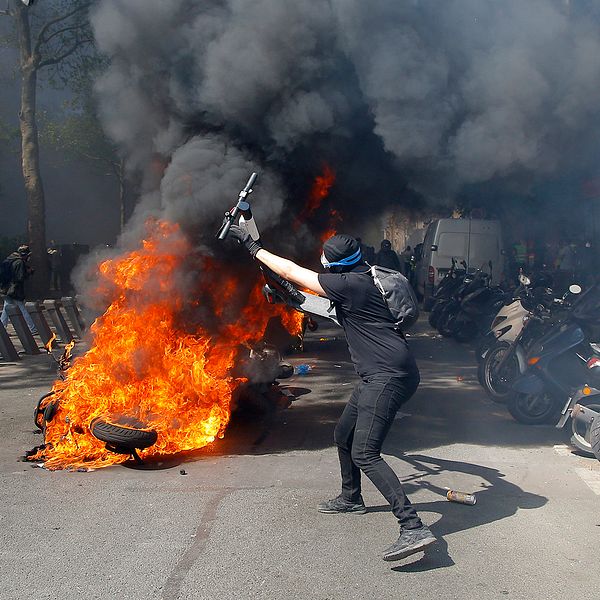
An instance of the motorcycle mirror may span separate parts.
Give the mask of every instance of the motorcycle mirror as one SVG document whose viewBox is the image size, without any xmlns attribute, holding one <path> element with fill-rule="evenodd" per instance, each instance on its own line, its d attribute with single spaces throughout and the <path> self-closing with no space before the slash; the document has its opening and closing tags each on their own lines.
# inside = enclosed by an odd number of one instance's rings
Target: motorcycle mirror
<svg viewBox="0 0 600 600">
<path fill-rule="evenodd" d="M 531 283 L 530 279 L 528 277 L 521 273 L 519 276 L 519 281 L 522 285 L 527 286 L 529 286 Z"/>
<path fill-rule="evenodd" d="M 569 286 L 569 292 L 572 294 L 576 295 L 581 293 L 582 291 L 582 287 L 577 284 L 573 284 Z"/>
</svg>

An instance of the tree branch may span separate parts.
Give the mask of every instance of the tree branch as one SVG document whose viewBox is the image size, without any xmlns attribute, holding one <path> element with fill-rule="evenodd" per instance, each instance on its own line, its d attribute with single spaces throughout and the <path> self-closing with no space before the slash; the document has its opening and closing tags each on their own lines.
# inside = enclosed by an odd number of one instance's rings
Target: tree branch
<svg viewBox="0 0 600 600">
<path fill-rule="evenodd" d="M 54 25 L 71 17 L 80 12 L 89 8 L 92 2 L 82 2 L 78 7 L 73 10 L 47 22 L 41 29 L 37 36 L 34 51 L 35 54 L 39 53 L 40 48 L 42 44 L 46 43 L 45 35 L 48 30 Z"/>
<path fill-rule="evenodd" d="M 45 39 L 42 42 L 39 46 L 35 47 L 39 49 L 42 45 L 46 44 L 53 38 L 57 36 L 67 32 L 81 29 L 81 25 L 76 25 L 67 27 L 57 30 L 51 34 Z"/>
<path fill-rule="evenodd" d="M 88 43 L 92 43 L 94 39 L 90 38 L 85 38 L 80 40 L 76 40 L 74 44 L 67 50 L 61 54 L 52 58 L 45 59 L 39 63 L 38 68 L 42 68 L 51 65 L 59 63 L 71 55 L 80 47 Z"/>
</svg>

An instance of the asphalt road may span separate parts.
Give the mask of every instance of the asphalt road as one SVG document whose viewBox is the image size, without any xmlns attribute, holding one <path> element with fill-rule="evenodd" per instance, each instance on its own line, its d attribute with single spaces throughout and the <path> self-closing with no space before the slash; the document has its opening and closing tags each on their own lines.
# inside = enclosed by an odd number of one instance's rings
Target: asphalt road
<svg viewBox="0 0 600 600">
<path fill-rule="evenodd" d="M 247 599 L 399 599 L 599 599 L 600 579 L 597 559 L 600 537 L 600 463 L 570 453 L 567 433 L 550 427 L 527 427 L 514 422 L 502 407 L 488 401 L 476 382 L 472 352 L 454 342 L 436 337 L 420 322 L 410 340 L 423 374 L 420 389 L 396 420 L 384 448 L 388 459 L 403 480 L 414 504 L 441 541 L 426 552 L 395 563 L 381 561 L 380 552 L 398 537 L 397 525 L 382 497 L 367 480 L 363 493 L 370 511 L 365 515 L 322 515 L 315 510 L 319 501 L 338 495 L 339 480 L 336 451 L 332 446 L 332 431 L 355 379 L 340 332 L 323 328 L 308 338 L 305 354 L 291 361 L 315 365 L 309 374 L 286 381 L 301 396 L 269 422 L 238 422 L 213 447 L 142 470 L 119 466 L 87 473 L 49 472 L 19 461 L 24 452 L 41 441 L 33 432 L 31 416 L 35 400 L 47 390 L 52 377 L 43 356 L 27 360 L 20 367 L 0 365 L 0 536 L 1 599 Z M 446 487 L 476 493 L 475 507 L 449 503 L 444 496 Z"/>
</svg>

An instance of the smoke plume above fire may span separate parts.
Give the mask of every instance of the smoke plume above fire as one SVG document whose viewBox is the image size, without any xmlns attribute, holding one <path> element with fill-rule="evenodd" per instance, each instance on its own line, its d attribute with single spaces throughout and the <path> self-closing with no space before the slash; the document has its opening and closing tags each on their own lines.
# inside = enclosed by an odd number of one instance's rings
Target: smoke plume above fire
<svg viewBox="0 0 600 600">
<path fill-rule="evenodd" d="M 149 189 L 159 189 L 150 167 L 159 155 L 171 164 L 160 184 L 162 209 L 176 220 L 198 223 L 217 218 L 222 209 L 222 194 L 236 191 L 252 163 L 265 175 L 257 198 L 264 223 L 275 224 L 283 218 L 282 205 L 297 211 L 303 189 L 326 160 L 338 174 L 334 198 L 346 220 L 358 219 L 394 201 L 410 205 L 426 199 L 450 198 L 465 184 L 522 175 L 547 176 L 572 165 L 588 163 L 593 136 L 589 127 L 600 109 L 600 12 L 592 3 L 561 0 L 510 0 L 494 3 L 466 0 L 396 2 L 392 0 L 301 0 L 294 2 L 278 0 L 171 0 L 105 0 L 97 9 L 92 19 L 98 46 L 112 62 L 97 86 L 105 127 L 122 149 L 130 167 L 145 172 Z M 191 201 L 184 202 L 179 174 L 194 167 Z"/>
</svg>

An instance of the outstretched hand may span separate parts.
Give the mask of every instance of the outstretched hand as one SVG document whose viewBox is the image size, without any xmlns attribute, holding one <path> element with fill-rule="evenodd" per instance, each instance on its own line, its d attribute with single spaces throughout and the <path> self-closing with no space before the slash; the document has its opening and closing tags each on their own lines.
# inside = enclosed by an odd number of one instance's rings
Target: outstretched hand
<svg viewBox="0 0 600 600">
<path fill-rule="evenodd" d="M 253 240 L 249 233 L 244 229 L 236 225 L 231 225 L 228 235 L 231 238 L 237 240 L 240 244 L 244 245 L 253 258 L 255 258 L 257 253 L 262 247 L 261 242 Z"/>
</svg>

